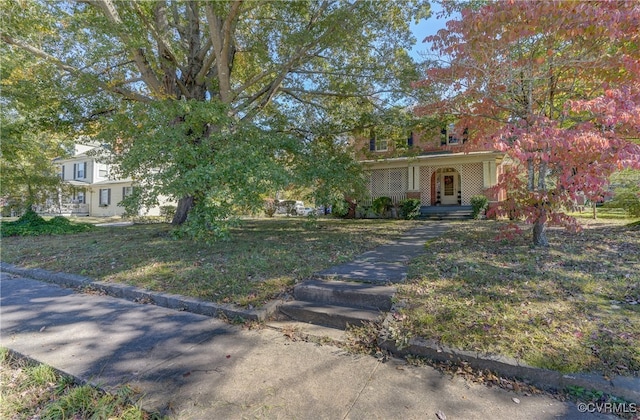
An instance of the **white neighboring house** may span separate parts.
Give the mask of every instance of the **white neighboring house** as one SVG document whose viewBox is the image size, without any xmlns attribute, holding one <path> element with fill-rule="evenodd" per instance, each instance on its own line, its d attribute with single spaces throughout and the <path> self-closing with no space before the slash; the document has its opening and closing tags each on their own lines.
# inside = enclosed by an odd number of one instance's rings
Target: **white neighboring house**
<svg viewBox="0 0 640 420">
<path fill-rule="evenodd" d="M 43 208 L 39 209 L 41 213 L 71 216 L 89 216 L 96 217 L 119 216 L 125 214 L 125 208 L 120 205 L 121 201 L 133 191 L 133 183 L 131 179 L 118 179 L 113 176 L 112 165 L 102 163 L 98 154 L 90 154 L 91 150 L 96 152 L 102 148 L 100 144 L 89 142 L 81 144 L 75 144 L 72 157 L 55 159 L 54 164 L 58 166 L 59 174 L 63 182 L 71 186 L 71 193 L 60 193 L 56 199 L 49 200 Z M 160 216 L 160 206 L 142 210 L 139 215 Z M 161 205 L 168 204 L 161 200 Z"/>
</svg>

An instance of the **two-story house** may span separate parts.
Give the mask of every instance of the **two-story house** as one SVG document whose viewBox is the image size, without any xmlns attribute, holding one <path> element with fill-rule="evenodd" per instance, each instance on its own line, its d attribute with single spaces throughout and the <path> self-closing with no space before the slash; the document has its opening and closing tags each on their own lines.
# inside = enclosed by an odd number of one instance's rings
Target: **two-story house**
<svg viewBox="0 0 640 420">
<path fill-rule="evenodd" d="M 396 203 L 408 198 L 419 199 L 423 208 L 433 206 L 469 206 L 471 198 L 476 195 L 486 195 L 490 201 L 500 201 L 505 199 L 505 192 L 488 194 L 487 189 L 496 185 L 498 178 L 504 169 L 503 153 L 489 150 L 473 151 L 465 151 L 466 131 L 460 135 L 454 134 L 453 126 L 439 130 L 407 133 L 403 136 L 396 136 L 392 139 L 379 136 L 372 130 L 356 138 L 355 143 L 356 156 L 369 174 L 369 190 L 372 199 L 382 196 L 388 196 Z"/>
<path fill-rule="evenodd" d="M 68 187 L 54 199 L 49 200 L 43 212 L 53 214 L 102 217 L 123 215 L 125 211 L 124 207 L 120 205 L 123 199 L 133 192 L 133 183 L 131 179 L 119 179 L 114 176 L 113 166 L 102 161 L 99 152 L 101 145 L 90 141 L 86 141 L 81 144 L 76 144 L 70 157 L 54 159 L 54 163 L 58 168 L 60 178 Z M 160 214 L 159 206 L 143 210 L 142 215 L 156 216 Z"/>
</svg>

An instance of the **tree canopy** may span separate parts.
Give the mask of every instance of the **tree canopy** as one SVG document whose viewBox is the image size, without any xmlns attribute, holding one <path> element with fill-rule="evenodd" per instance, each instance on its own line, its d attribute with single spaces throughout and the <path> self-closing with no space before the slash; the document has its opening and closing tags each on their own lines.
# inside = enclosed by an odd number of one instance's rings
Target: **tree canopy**
<svg viewBox="0 0 640 420">
<path fill-rule="evenodd" d="M 99 133 L 117 155 L 125 174 L 145 185 L 154 185 L 155 194 L 169 195 L 180 202 L 173 223 L 182 224 L 190 214 L 201 214 L 206 225 L 229 216 L 228 204 L 234 201 L 255 203 L 259 196 L 286 183 L 294 173 L 297 181 L 317 185 L 324 195 L 338 194 L 341 185 L 354 189 L 354 168 L 335 139 L 370 120 L 389 105 L 408 98 L 409 82 L 417 78 L 417 67 L 407 52 L 414 40 L 409 30 L 409 23 L 429 16 L 429 4 L 423 0 L 382 2 L 325 0 L 311 1 L 156 1 L 152 2 L 92 0 L 82 2 L 3 1 L 2 38 L 6 54 L 26 53 L 48 66 L 79 106 L 73 111 L 77 129 L 86 134 Z"/>
<path fill-rule="evenodd" d="M 546 245 L 545 228 L 547 221 L 577 229 L 576 221 L 562 212 L 582 196 L 594 201 L 602 200 L 611 174 L 624 167 L 640 167 L 640 148 L 637 143 L 640 127 L 640 32 L 636 29 L 640 18 L 640 6 L 635 2 L 561 2 L 535 1 L 472 3 L 461 11 L 461 18 L 448 21 L 447 27 L 428 39 L 440 58 L 418 86 L 437 87 L 443 96 L 441 101 L 423 105 L 421 113 L 455 115 L 460 129 L 468 127 L 472 145 L 505 151 L 512 165 L 496 186 L 507 190 L 508 199 L 493 208 L 496 213 L 525 218 L 534 225 L 533 240 L 536 245 Z"/>
</svg>

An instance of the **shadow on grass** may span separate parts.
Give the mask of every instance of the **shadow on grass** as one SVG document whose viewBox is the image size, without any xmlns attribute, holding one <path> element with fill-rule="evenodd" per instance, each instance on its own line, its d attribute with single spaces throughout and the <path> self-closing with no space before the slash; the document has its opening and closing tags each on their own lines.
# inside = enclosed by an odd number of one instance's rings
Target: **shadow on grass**
<svg viewBox="0 0 640 420">
<path fill-rule="evenodd" d="M 320 220 L 312 227 L 302 218 L 245 220 L 240 227 L 234 228 L 229 239 L 208 245 L 185 239 L 173 239 L 170 225 L 158 224 L 95 228 L 92 232 L 61 237 L 47 236 L 32 238 L 3 238 L 3 261 L 30 268 L 34 267 L 83 275 L 98 280 L 124 283 L 153 290 L 184 295 L 219 302 L 258 306 L 287 292 L 297 282 L 324 268 L 347 261 L 365 251 L 396 237 L 413 224 L 405 221 L 392 222 L 346 221 L 332 219 Z"/>
<path fill-rule="evenodd" d="M 621 227 L 605 226 L 587 229 L 577 237 L 552 228 L 549 232 L 551 248 L 531 248 L 526 237 L 507 242 L 497 241 L 495 237 L 497 224 L 493 222 L 471 223 L 456 227 L 449 235 L 429 243 L 425 255 L 416 259 L 410 269 L 411 282 L 401 288 L 400 297 L 408 302 L 403 326 L 407 332 L 421 337 L 438 339 L 444 344 L 468 350 L 509 355 L 535 366 L 569 372 L 600 372 L 637 376 L 640 371 L 640 234 Z"/>
</svg>

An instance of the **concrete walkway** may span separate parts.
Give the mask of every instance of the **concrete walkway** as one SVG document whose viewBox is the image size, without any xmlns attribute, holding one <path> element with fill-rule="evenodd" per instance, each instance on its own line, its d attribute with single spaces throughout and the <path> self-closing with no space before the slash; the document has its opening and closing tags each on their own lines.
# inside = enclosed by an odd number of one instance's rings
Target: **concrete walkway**
<svg viewBox="0 0 640 420">
<path fill-rule="evenodd" d="M 406 279 L 408 262 L 425 251 L 425 243 L 429 240 L 440 236 L 447 231 L 450 222 L 442 221 L 431 221 L 422 224 L 406 233 L 402 238 L 392 243 L 380 246 L 359 256 L 353 261 L 326 269 L 317 273 L 320 277 L 379 283 L 400 283 Z"/>
<path fill-rule="evenodd" d="M 608 418 L 603 416 L 580 413 L 575 404 L 559 402 L 545 395 L 527 396 L 468 382 L 463 379 L 443 374 L 429 367 L 408 366 L 403 360 L 390 359 L 386 364 L 370 356 L 349 354 L 337 347 L 290 340 L 281 333 L 268 329 L 248 330 L 205 316 L 93 294 L 83 294 L 51 284 L 3 272 L 0 281 L 0 345 L 107 389 L 124 384 L 130 385 L 142 395 L 141 407 L 179 419 L 229 419 L 252 418 L 287 419 L 434 419 L 439 418 L 456 419 L 559 419 Z"/>
</svg>

